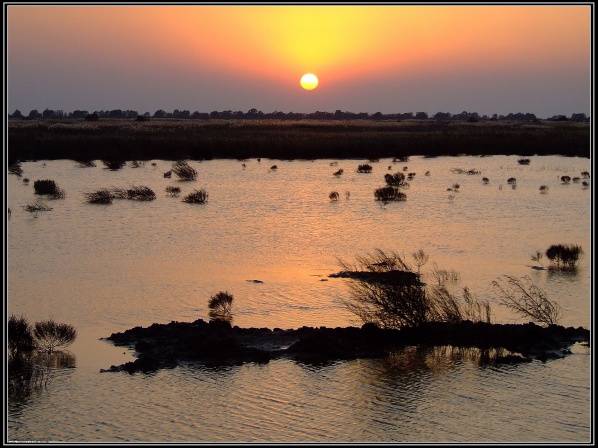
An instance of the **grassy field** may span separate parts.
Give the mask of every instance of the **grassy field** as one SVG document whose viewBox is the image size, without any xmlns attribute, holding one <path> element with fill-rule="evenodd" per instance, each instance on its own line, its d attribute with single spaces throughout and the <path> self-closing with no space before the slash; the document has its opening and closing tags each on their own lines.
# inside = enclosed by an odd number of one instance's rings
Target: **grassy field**
<svg viewBox="0 0 598 448">
<path fill-rule="evenodd" d="M 291 159 L 352 158 L 376 159 L 386 157 L 468 155 L 554 155 L 590 157 L 591 149 L 590 123 L 546 121 L 529 122 L 495 121 L 466 122 L 423 120 L 386 121 L 364 120 L 338 121 L 301 120 L 295 121 L 271 120 L 208 120 L 151 119 L 145 123 L 127 119 L 101 119 L 96 122 L 67 119 L 12 120 L 8 121 L 8 153 L 9 163 L 16 161 L 69 159 L 78 160 L 176 160 L 180 159 L 201 160 L 220 158 L 242 159 L 258 157 L 285 160 Z"/>
</svg>

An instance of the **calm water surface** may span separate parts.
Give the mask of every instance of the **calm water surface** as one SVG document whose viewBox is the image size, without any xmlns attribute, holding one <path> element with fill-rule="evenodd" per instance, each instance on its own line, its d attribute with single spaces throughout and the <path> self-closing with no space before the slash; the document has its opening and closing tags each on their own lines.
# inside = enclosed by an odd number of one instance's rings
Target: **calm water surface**
<svg viewBox="0 0 598 448">
<path fill-rule="evenodd" d="M 589 347 L 574 346 L 572 355 L 559 360 L 511 366 L 482 366 L 472 354 L 441 348 L 431 352 L 407 350 L 384 359 L 335 362 L 316 366 L 284 360 L 222 368 L 188 365 L 151 374 L 99 373 L 102 369 L 134 359 L 134 352 L 99 339 L 118 331 L 151 324 L 208 319 L 207 299 L 220 290 L 234 294 L 234 324 L 243 327 L 281 327 L 362 325 L 340 303 L 348 293 L 343 280 L 327 276 L 340 270 L 338 259 L 349 262 L 378 248 L 401 253 L 411 262 L 411 254 L 421 248 L 431 257 L 423 272 L 437 266 L 459 272 L 461 281 L 451 286 L 457 294 L 465 285 L 479 298 L 492 302 L 495 322 L 526 322 L 497 304 L 491 282 L 503 275 L 528 276 L 564 309 L 562 324 L 592 328 L 591 235 L 591 188 L 583 190 L 581 183 L 561 184 L 560 176 L 576 177 L 592 168 L 590 159 L 532 156 L 530 165 L 518 165 L 516 156 L 416 158 L 404 163 L 376 162 L 370 175 L 355 173 L 362 160 L 281 161 L 277 160 L 217 161 L 189 162 L 198 172 L 198 180 L 188 183 L 162 177 L 173 163 L 159 159 L 142 167 L 109 171 L 98 160 L 96 168 L 81 168 L 71 160 L 22 163 L 29 185 L 14 175 L 7 175 L 8 205 L 12 210 L 7 231 L 8 314 L 25 315 L 32 321 L 50 318 L 76 326 L 78 339 L 69 349 L 75 357 L 75 368 L 55 371 L 48 385 L 25 398 L 8 402 L 8 439 L 107 442 L 589 442 L 591 435 L 591 384 L 593 360 Z M 586 255 L 575 274 L 535 269 L 529 255 L 558 243 L 582 245 Z M 86 205 L 82 194 L 102 188 L 135 186 L 149 186 L 158 196 L 152 203 L 116 200 L 110 205 Z M 384 185 L 384 173 L 416 172 L 404 202 L 384 205 L 374 200 L 373 190 Z M 66 199 L 43 201 L 54 208 L 35 217 L 21 208 L 37 199 L 32 182 L 41 179 L 53 179 L 66 193 Z M 209 192 L 208 204 L 192 205 L 181 202 L 181 197 L 200 187 Z M 166 195 L 166 185 L 181 186 L 180 198 Z M 455 169 L 481 171 L 478 175 L 458 174 Z M 339 192 L 339 202 L 328 200 L 331 191 Z M 510 177 L 518 179 L 516 189 L 506 182 Z M 338 178 L 331 174 L 342 167 L 344 174 Z M 538 192 L 541 185 L 549 186 L 546 195 Z M 459 183 L 458 192 L 446 190 Z"/>
</svg>

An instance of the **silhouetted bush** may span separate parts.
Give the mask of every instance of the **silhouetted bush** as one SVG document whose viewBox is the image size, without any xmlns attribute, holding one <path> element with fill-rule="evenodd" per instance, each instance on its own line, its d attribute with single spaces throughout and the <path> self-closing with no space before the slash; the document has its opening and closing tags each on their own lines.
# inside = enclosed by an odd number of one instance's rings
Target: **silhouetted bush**
<svg viewBox="0 0 598 448">
<path fill-rule="evenodd" d="M 390 186 L 391 185 L 379 188 L 374 191 L 375 199 L 378 201 L 388 202 L 395 201 L 406 201 L 406 193 L 400 192 L 398 187 Z"/>
<path fill-rule="evenodd" d="M 202 204 L 208 201 L 208 193 L 203 189 L 199 189 L 201 190 L 194 190 L 194 191 L 183 198 L 182 202 L 198 204 Z"/>
<path fill-rule="evenodd" d="M 530 159 L 528 158 L 522 158 L 517 160 L 518 164 L 523 165 L 529 165 L 530 161 Z"/>
<path fill-rule="evenodd" d="M 54 199 L 65 198 L 66 194 L 63 190 L 59 188 L 55 181 L 51 180 L 36 180 L 33 185 L 35 194 L 47 196 Z"/>
<path fill-rule="evenodd" d="M 180 187 L 172 186 L 167 186 L 165 190 L 168 194 L 174 197 L 178 196 L 180 194 L 181 190 L 181 188 Z"/>
<path fill-rule="evenodd" d="M 501 294 L 499 301 L 500 304 L 512 309 L 524 317 L 530 318 L 537 322 L 547 325 L 557 324 L 562 315 L 562 311 L 559 305 L 555 302 L 549 301 L 544 291 L 532 283 L 528 277 L 518 279 L 512 276 L 505 275 L 498 280 L 493 281 L 493 285 L 497 291 Z"/>
<path fill-rule="evenodd" d="M 484 176 L 482 180 L 484 184 L 488 184 L 489 182 L 489 178 L 485 177 Z"/>
<path fill-rule="evenodd" d="M 515 185 L 516 183 L 516 178 L 512 177 L 507 180 L 507 183 L 511 185 Z"/>
<path fill-rule="evenodd" d="M 13 315 L 11 315 L 8 321 L 7 332 L 8 330 L 8 343 L 9 355 L 13 356 L 18 352 L 32 351 L 35 348 L 34 339 L 30 324 L 27 318 L 23 316 L 18 317 Z"/>
<path fill-rule="evenodd" d="M 135 186 L 127 190 L 127 198 L 130 200 L 144 201 L 148 201 L 155 200 L 156 196 L 152 189 L 148 187 L 144 186 Z"/>
<path fill-rule="evenodd" d="M 94 192 L 84 193 L 84 196 L 87 203 L 94 204 L 111 204 L 113 201 L 113 195 L 109 189 L 102 189 Z"/>
<path fill-rule="evenodd" d="M 389 173 L 384 175 L 384 179 L 387 185 L 395 187 L 406 187 L 409 185 L 408 184 L 405 180 L 405 176 L 402 172 L 398 172 L 394 174 L 389 174 Z"/>
<path fill-rule="evenodd" d="M 338 177 L 338 176 L 342 175 L 344 171 L 343 169 L 340 169 L 335 172 L 333 174 Z"/>
<path fill-rule="evenodd" d="M 368 164 L 360 164 L 359 166 L 358 164 L 357 172 L 360 173 L 371 173 L 372 169 L 372 166 Z"/>
<path fill-rule="evenodd" d="M 58 323 L 55 322 L 51 319 L 44 321 L 36 322 L 33 329 L 33 335 L 38 349 L 44 351 L 51 353 L 59 347 L 66 347 L 73 343 L 76 338 L 77 333 L 74 327 L 68 324 Z"/>
<path fill-rule="evenodd" d="M 348 310 L 357 315 L 365 323 L 372 323 L 382 328 L 416 327 L 428 322 L 459 322 L 465 320 L 490 322 L 490 305 L 486 302 L 479 302 L 465 287 L 462 300 L 452 294 L 444 287 L 440 286 L 428 291 L 425 284 L 420 282 L 418 273 L 414 272 L 410 265 L 396 252 L 387 253 L 379 249 L 374 254 L 358 257 L 355 265 L 338 261 L 343 270 L 340 275 L 348 280 L 349 298 L 342 301 Z M 428 257 L 420 250 L 415 258 L 419 266 Z"/>
<path fill-rule="evenodd" d="M 114 159 L 110 160 L 102 160 L 102 162 L 105 166 L 107 168 L 110 170 L 115 171 L 122 169 L 126 164 L 127 163 L 123 160 Z"/>
<path fill-rule="evenodd" d="M 546 250 L 545 255 L 552 263 L 556 263 L 557 267 L 561 267 L 574 268 L 583 257 L 585 254 L 583 250 L 580 246 L 576 245 L 556 244 L 558 245 L 552 245 Z"/>
<path fill-rule="evenodd" d="M 560 179 L 563 184 L 567 184 L 571 182 L 571 177 L 567 175 L 564 175 L 563 177 L 562 175 Z"/>
<path fill-rule="evenodd" d="M 329 199 L 332 201 L 338 201 L 339 197 L 339 193 L 335 191 L 334 191 L 329 194 Z"/>
<path fill-rule="evenodd" d="M 177 175 L 181 180 L 185 181 L 189 181 L 196 180 L 197 176 L 197 171 L 192 167 L 184 160 L 180 160 L 173 164 L 171 171 Z"/>
<path fill-rule="evenodd" d="M 539 188 L 540 193 L 544 194 L 548 192 L 549 187 L 546 185 L 541 185 Z"/>
<path fill-rule="evenodd" d="M 74 161 L 78 163 L 78 166 L 83 168 L 88 167 L 96 167 L 96 165 L 94 161 L 90 160 L 85 160 L 81 159 L 81 160 L 74 159 Z"/>
<path fill-rule="evenodd" d="M 18 161 L 9 165 L 8 170 L 9 174 L 13 174 L 19 176 L 17 177 L 21 177 L 23 170 L 20 162 Z"/>
<path fill-rule="evenodd" d="M 221 291 L 214 295 L 210 297 L 208 304 L 209 311 L 209 315 L 212 319 L 216 319 L 223 320 L 230 322 L 232 319 L 231 311 L 234 297 L 226 291 L 224 292 Z"/>
</svg>

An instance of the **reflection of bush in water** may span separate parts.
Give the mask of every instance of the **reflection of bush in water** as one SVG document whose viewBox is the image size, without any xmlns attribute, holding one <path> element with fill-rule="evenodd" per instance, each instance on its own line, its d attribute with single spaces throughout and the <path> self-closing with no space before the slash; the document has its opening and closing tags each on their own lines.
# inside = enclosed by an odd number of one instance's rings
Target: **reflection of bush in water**
<svg viewBox="0 0 598 448">
<path fill-rule="evenodd" d="M 511 357 L 523 362 L 523 358 L 519 355 L 502 348 L 496 348 L 482 349 L 475 347 L 463 347 L 446 345 L 448 346 L 411 346 L 398 350 L 393 351 L 384 359 L 383 366 L 394 374 L 401 373 L 412 373 L 423 370 L 428 370 L 438 372 L 449 372 L 454 370 L 456 363 L 466 360 L 471 361 L 481 366 L 503 362 Z"/>
<path fill-rule="evenodd" d="M 56 369 L 67 368 L 74 368 L 76 364 L 76 359 L 74 355 L 67 351 L 57 351 L 50 353 L 33 350 L 29 352 L 19 352 L 14 355 L 9 355 L 8 360 L 8 391 L 9 395 L 18 397 L 20 396 L 27 397 L 36 390 L 46 387 L 52 380 L 55 377 Z"/>
</svg>

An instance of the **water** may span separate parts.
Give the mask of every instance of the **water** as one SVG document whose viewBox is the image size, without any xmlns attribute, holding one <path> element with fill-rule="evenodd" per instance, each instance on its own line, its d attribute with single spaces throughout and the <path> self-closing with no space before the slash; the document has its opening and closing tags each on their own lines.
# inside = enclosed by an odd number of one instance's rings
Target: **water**
<svg viewBox="0 0 598 448">
<path fill-rule="evenodd" d="M 589 348 L 575 345 L 571 356 L 558 360 L 511 366 L 482 366 L 466 353 L 447 353 L 448 347 L 429 354 L 410 350 L 385 359 L 335 362 L 317 366 L 285 360 L 221 368 L 187 365 L 151 374 L 100 373 L 100 369 L 135 359 L 132 351 L 99 339 L 131 327 L 208 318 L 207 299 L 221 290 L 234 294 L 234 324 L 243 327 L 287 328 L 362 325 L 340 302 L 348 293 L 343 279 L 327 277 L 340 270 L 339 260 L 350 262 L 377 249 L 399 252 L 412 262 L 411 254 L 422 248 L 431 258 L 421 271 L 426 273 L 435 261 L 440 268 L 458 271 L 462 279 L 451 287 L 457 292 L 466 285 L 478 298 L 492 302 L 495 322 L 528 322 L 498 304 L 491 282 L 502 275 L 527 276 L 563 307 L 562 325 L 591 328 L 592 303 L 591 290 L 591 189 L 583 189 L 581 183 L 561 184 L 560 176 L 576 177 L 591 167 L 590 159 L 532 156 L 530 165 L 519 165 L 515 156 L 422 158 L 414 156 L 406 163 L 376 162 L 370 174 L 355 173 L 362 160 L 283 161 L 279 160 L 218 160 L 189 163 L 199 172 L 197 181 L 183 182 L 162 177 L 173 162 L 155 159 L 142 167 L 109 171 L 97 160 L 97 168 L 81 168 L 69 160 L 25 162 L 22 166 L 30 185 L 13 175 L 6 176 L 8 205 L 13 211 L 7 229 L 8 314 L 25 315 L 32 322 L 49 318 L 74 325 L 79 335 L 69 349 L 76 358 L 76 368 L 56 370 L 47 386 L 8 404 L 8 439 L 89 442 L 589 442 L 591 435 L 591 353 Z M 538 270 L 529 255 L 558 243 L 581 245 L 586 254 L 575 274 Z M 135 186 L 149 186 L 158 197 L 150 202 L 116 200 L 110 205 L 87 205 L 82 194 L 102 188 Z M 405 202 L 385 204 L 375 201 L 373 190 L 384 185 L 384 173 L 415 172 Z M 33 192 L 34 180 L 53 179 L 66 193 L 66 199 L 42 200 L 54 209 L 34 216 L 21 208 L 39 198 Z M 209 193 L 208 204 L 184 204 L 180 198 L 200 187 Z M 166 195 L 166 185 L 181 186 L 181 197 Z M 480 170 L 479 175 L 457 174 L 454 168 Z M 331 191 L 339 192 L 339 202 L 328 200 Z M 518 180 L 515 190 L 506 181 L 512 176 Z M 547 194 L 538 192 L 541 184 L 549 187 Z M 341 168 L 345 171 L 339 178 L 331 174 Z M 446 191 L 458 182 L 458 191 Z"/>
</svg>

